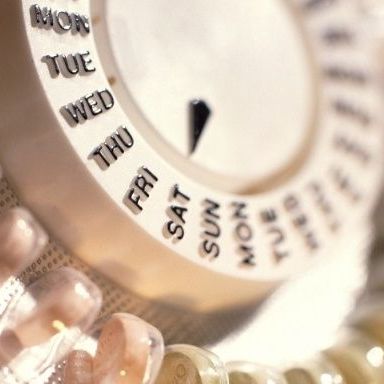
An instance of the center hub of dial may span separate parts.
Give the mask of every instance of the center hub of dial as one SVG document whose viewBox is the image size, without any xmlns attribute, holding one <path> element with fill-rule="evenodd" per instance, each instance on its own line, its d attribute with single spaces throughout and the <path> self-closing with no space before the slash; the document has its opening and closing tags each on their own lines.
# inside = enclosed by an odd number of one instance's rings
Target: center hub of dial
<svg viewBox="0 0 384 384">
<path fill-rule="evenodd" d="M 310 53 L 293 7 L 282 1 L 243 1 L 240 7 L 237 1 L 212 1 L 158 0 L 137 2 L 122 0 L 104 3 L 106 10 L 102 33 L 108 37 L 108 44 L 100 44 L 101 54 L 108 61 L 114 61 L 115 72 L 111 77 L 119 78 L 122 104 L 148 141 L 173 162 L 200 182 L 232 192 L 249 193 L 278 184 L 300 166 L 304 160 L 314 128 L 317 95 Z"/>
</svg>

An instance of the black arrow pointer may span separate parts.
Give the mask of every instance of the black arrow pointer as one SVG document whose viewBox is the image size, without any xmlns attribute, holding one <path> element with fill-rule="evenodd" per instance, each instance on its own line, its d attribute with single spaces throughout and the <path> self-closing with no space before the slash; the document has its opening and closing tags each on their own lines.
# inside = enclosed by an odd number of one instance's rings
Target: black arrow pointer
<svg viewBox="0 0 384 384">
<path fill-rule="evenodd" d="M 198 99 L 196 99 L 190 102 L 190 145 L 189 152 L 190 150 L 190 155 L 194 153 L 198 145 L 200 139 L 206 126 L 208 121 L 211 114 L 211 110 L 210 109 L 205 101 Z"/>
</svg>

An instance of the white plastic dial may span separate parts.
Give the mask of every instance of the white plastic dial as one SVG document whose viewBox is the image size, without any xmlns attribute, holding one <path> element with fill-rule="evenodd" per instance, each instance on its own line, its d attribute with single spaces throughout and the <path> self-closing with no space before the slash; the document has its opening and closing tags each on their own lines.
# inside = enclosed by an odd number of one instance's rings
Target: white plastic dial
<svg viewBox="0 0 384 384">
<path fill-rule="evenodd" d="M 292 0 L 287 7 L 278 1 L 245 2 L 243 10 L 232 2 L 196 2 L 193 11 L 186 6 L 191 2 L 142 1 L 139 6 L 131 2 L 6 0 L 1 3 L 0 10 L 7 16 L 1 28 L 0 45 L 5 55 L 0 71 L 4 84 L 1 95 L 0 157 L 9 176 L 20 195 L 58 239 L 71 250 L 118 282 L 147 296 L 197 307 L 210 307 L 244 302 L 254 299 L 280 281 L 327 257 L 328 251 L 349 230 L 367 219 L 378 189 L 382 156 L 381 101 L 375 66 L 374 45 L 360 30 L 358 9 L 347 0 L 330 1 Z M 188 131 L 188 101 L 199 97 L 211 107 L 212 114 L 194 155 L 185 150 Z M 236 29 L 220 32 L 231 17 L 238 27 L 239 36 L 232 35 Z M 203 16 L 201 27 L 217 29 L 208 32 L 209 38 L 194 35 Z M 175 37 L 176 27 L 181 28 L 192 36 Z M 262 15 L 259 25 L 252 25 L 252 18 Z M 235 97 L 226 99 L 225 89 Z M 194 49 L 197 39 L 203 43 Z M 195 64 L 193 56 L 201 57 Z"/>
<path fill-rule="evenodd" d="M 119 78 L 132 98 L 132 102 L 123 104 L 129 114 L 134 107 L 142 117 L 138 123 L 146 137 L 146 124 L 158 132 L 157 137 L 172 145 L 180 155 L 177 163 L 182 163 L 185 170 L 196 164 L 196 181 L 214 184 L 212 177 L 219 180 L 218 184 L 233 193 L 257 187 L 262 188 L 266 180 L 279 178 L 297 163 L 302 164 L 306 146 L 314 133 L 317 108 L 317 82 L 312 54 L 302 24 L 295 20 L 294 9 L 285 2 L 265 0 L 256 2 L 251 0 L 242 2 L 241 6 L 233 1 L 143 1 L 139 3 L 121 0 L 105 3 L 105 17 L 95 26 L 97 35 L 105 34 L 111 43 L 99 46 L 101 55 L 115 58 Z M 198 145 L 192 153 L 190 147 L 190 120 L 188 105 L 192 99 L 201 99 L 208 103 L 211 113 Z M 287 122 L 295 122 L 288 129 Z M 156 144 L 156 136 L 151 141 Z"/>
</svg>

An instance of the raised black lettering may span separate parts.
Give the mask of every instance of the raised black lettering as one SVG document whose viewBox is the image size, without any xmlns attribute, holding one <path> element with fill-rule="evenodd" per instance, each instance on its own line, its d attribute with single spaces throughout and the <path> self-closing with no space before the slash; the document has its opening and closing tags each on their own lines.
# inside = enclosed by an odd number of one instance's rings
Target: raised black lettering
<svg viewBox="0 0 384 384">
<path fill-rule="evenodd" d="M 185 232 L 183 226 L 175 223 L 174 221 L 168 221 L 166 225 L 167 231 L 169 234 L 169 235 L 174 237 L 178 240 L 182 240 L 184 238 Z"/>
<path fill-rule="evenodd" d="M 86 52 L 66 55 L 61 54 L 51 55 L 45 55 L 41 60 L 46 63 L 49 71 L 52 77 L 55 78 L 61 74 L 65 77 L 72 77 L 76 75 L 82 76 L 96 71 L 96 68 L 94 67 L 92 59 L 88 56 L 91 54 L 87 50 Z"/>
<path fill-rule="evenodd" d="M 48 26 L 53 27 L 54 23 L 53 15 L 52 12 L 51 8 L 46 7 L 42 8 L 36 4 L 31 7 L 32 25 L 37 26 L 43 27 L 47 27 Z"/>
<path fill-rule="evenodd" d="M 169 219 L 166 223 L 163 228 L 163 235 L 167 238 L 173 238 L 174 241 L 179 241 L 183 239 L 185 234 L 185 226 L 189 209 L 188 208 L 188 204 L 190 201 L 190 197 L 186 193 L 182 192 L 180 186 L 176 184 L 172 189 L 171 194 L 170 201 L 177 203 L 169 206 L 166 212 Z"/>
<path fill-rule="evenodd" d="M 62 108 L 62 113 L 70 125 L 73 126 L 87 121 L 102 113 L 104 113 L 111 109 L 114 105 L 114 99 L 112 93 L 107 90 L 100 91 L 96 91 L 92 93 L 86 95 L 73 103 L 71 103 Z"/>
<path fill-rule="evenodd" d="M 122 126 L 117 129 L 113 134 L 107 137 L 105 141 L 94 150 L 90 153 L 89 159 L 95 160 L 99 167 L 103 170 L 109 168 L 112 164 L 116 162 L 120 156 L 127 152 L 133 147 L 134 143 L 133 137 L 126 127 Z"/>
<path fill-rule="evenodd" d="M 157 176 L 146 167 L 142 167 L 139 171 L 137 176 L 135 176 L 131 182 L 131 187 L 128 191 L 126 196 L 124 199 L 124 203 L 130 208 L 133 213 L 137 214 L 143 211 L 143 207 L 141 203 L 145 201 L 150 197 L 150 193 L 153 189 L 158 181 Z"/>
<path fill-rule="evenodd" d="M 66 33 L 70 32 L 74 34 L 79 34 L 84 35 L 90 33 L 90 29 L 89 18 L 84 15 L 80 15 L 76 13 L 60 10 L 53 10 L 49 7 L 41 7 L 35 3 L 30 9 L 32 26 L 47 29 L 51 29 L 57 33 Z"/>
<path fill-rule="evenodd" d="M 209 240 L 204 240 L 202 244 L 204 254 L 211 257 L 210 258 L 211 260 L 216 259 L 220 254 L 220 248 L 218 244 Z"/>
<path fill-rule="evenodd" d="M 246 219 L 248 218 L 248 214 L 245 212 L 247 208 L 247 204 L 243 202 L 233 202 L 232 205 L 234 209 L 233 219 Z"/>
<path fill-rule="evenodd" d="M 210 199 L 205 199 L 203 202 L 203 207 L 204 209 L 202 213 L 203 220 L 202 225 L 204 229 L 202 233 L 202 238 L 204 239 L 201 244 L 200 251 L 201 256 L 205 257 L 209 256 L 211 261 L 216 258 L 220 256 L 220 247 L 216 241 L 221 235 L 220 218 L 220 204 Z"/>
<path fill-rule="evenodd" d="M 285 232 L 281 226 L 278 221 L 279 217 L 277 210 L 273 208 L 267 208 L 260 213 L 260 217 L 263 224 L 265 225 L 267 237 L 270 239 L 269 243 L 271 247 L 271 253 L 275 264 L 280 264 L 285 258 L 289 257 L 289 253 L 286 248 L 286 239 Z M 295 205 L 295 202 L 293 200 L 287 205 L 291 206 Z"/>
</svg>

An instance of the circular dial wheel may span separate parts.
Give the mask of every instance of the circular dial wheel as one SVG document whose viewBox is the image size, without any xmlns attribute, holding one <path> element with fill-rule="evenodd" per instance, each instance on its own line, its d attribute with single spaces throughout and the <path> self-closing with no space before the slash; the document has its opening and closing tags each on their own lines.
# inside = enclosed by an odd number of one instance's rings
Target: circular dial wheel
<svg viewBox="0 0 384 384">
<path fill-rule="evenodd" d="M 234 2 L 224 1 L 145 0 L 138 3 L 130 0 L 101 1 L 7 1 L 0 5 L 7 18 L 3 23 L 0 44 L 5 55 L 0 71 L 4 83 L 1 95 L 2 127 L 0 133 L 0 156 L 14 188 L 58 240 L 80 257 L 121 284 L 148 297 L 197 308 L 209 308 L 239 304 L 257 299 L 277 284 L 314 263 L 321 263 L 346 233 L 368 219 L 379 186 L 382 155 L 381 98 L 375 65 L 375 41 L 362 32 L 360 7 L 351 5 L 350 1 L 272 0 Z"/>
<path fill-rule="evenodd" d="M 138 5 L 133 2 L 118 1 L 105 5 L 103 23 L 96 26 L 97 39 L 105 35 L 109 43 L 99 44 L 99 50 L 104 62 L 113 57 L 115 63 L 113 77 L 119 78 L 120 91 L 126 98 L 122 105 L 130 116 L 135 116 L 137 125 L 152 145 L 165 154 L 171 151 L 177 160 L 172 162 L 180 167 L 180 171 L 194 177 L 197 182 L 225 191 L 243 194 L 252 194 L 283 182 L 302 165 L 316 127 L 318 100 L 318 88 L 312 52 L 300 22 L 295 19 L 295 9 L 284 2 L 267 0 L 256 3 L 251 0 L 239 5 L 230 1 L 200 2 L 177 1 L 173 4 L 166 2 L 143 2 Z M 113 65 L 105 64 L 111 71 Z"/>
</svg>

